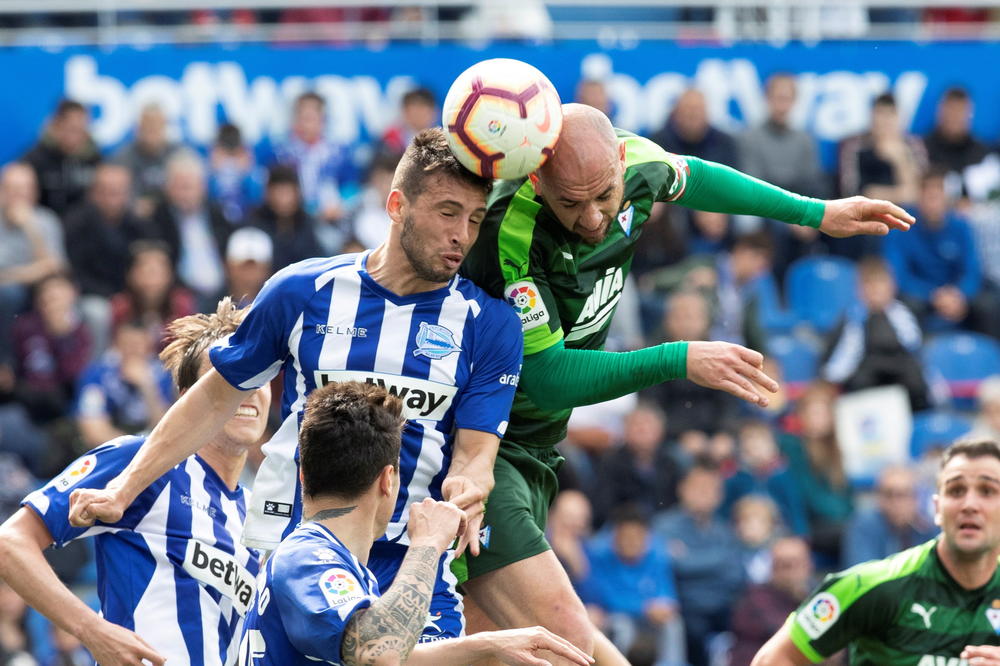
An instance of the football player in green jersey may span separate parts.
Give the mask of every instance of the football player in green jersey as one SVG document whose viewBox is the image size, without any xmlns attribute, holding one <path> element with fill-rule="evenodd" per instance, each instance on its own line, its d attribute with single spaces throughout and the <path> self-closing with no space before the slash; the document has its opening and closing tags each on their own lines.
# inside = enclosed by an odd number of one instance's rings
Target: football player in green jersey
<svg viewBox="0 0 1000 666">
<path fill-rule="evenodd" d="M 991 441 L 956 442 L 944 452 L 934 497 L 935 521 L 942 529 L 940 537 L 882 560 L 870 561 L 829 576 L 758 653 L 752 666 L 799 666 L 820 661 L 849 645 L 851 665 L 876 666 L 1000 666 L 1000 474 L 1000 445 Z"/>
<path fill-rule="evenodd" d="M 859 197 L 825 202 L 795 195 L 718 164 L 671 154 L 646 139 L 614 129 L 603 113 L 583 104 L 564 105 L 564 124 L 555 155 L 528 180 L 497 183 L 478 240 L 467 257 L 462 271 L 494 296 L 505 295 L 521 316 L 524 334 L 525 359 L 509 425 L 494 468 L 495 480 L 480 533 L 480 555 L 456 562 L 455 571 L 471 601 L 467 606 L 470 629 L 543 625 L 590 652 L 598 640 L 595 655 L 601 664 L 626 664 L 605 638 L 596 634 L 568 578 L 544 538 L 546 510 L 557 489 L 555 472 L 562 460 L 554 447 L 563 437 L 572 407 L 608 400 L 670 379 L 687 378 L 704 386 L 723 390 L 762 406 L 778 385 L 762 371 L 761 353 L 724 342 L 679 342 L 626 353 L 601 351 L 642 229 L 655 201 L 675 202 L 704 210 L 755 215 L 813 227 L 837 237 L 908 229 L 914 219 L 894 204 Z"/>
</svg>

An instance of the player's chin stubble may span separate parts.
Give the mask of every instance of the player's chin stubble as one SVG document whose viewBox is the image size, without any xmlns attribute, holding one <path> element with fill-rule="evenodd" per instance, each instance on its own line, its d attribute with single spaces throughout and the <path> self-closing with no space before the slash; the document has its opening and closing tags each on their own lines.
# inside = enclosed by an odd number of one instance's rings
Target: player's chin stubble
<svg viewBox="0 0 1000 666">
<path fill-rule="evenodd" d="M 410 263 L 417 277 L 422 280 L 433 283 L 440 283 L 447 282 L 454 277 L 455 272 L 433 266 L 433 258 L 431 252 L 416 231 L 412 216 L 404 216 L 403 227 L 400 237 L 400 244 Z"/>
</svg>

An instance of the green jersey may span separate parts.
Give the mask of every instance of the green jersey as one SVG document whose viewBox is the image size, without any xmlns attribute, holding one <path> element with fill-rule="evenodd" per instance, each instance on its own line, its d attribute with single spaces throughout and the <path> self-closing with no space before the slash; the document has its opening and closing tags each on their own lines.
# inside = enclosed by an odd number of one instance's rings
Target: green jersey
<svg viewBox="0 0 1000 666">
<path fill-rule="evenodd" d="M 1000 568 L 987 585 L 975 590 L 966 590 L 953 580 L 938 558 L 936 539 L 881 560 L 863 563 L 839 573 L 830 575 L 789 620 L 792 641 L 811 661 L 818 662 L 849 645 L 851 666 L 968 666 L 959 656 L 968 645 L 1000 645 Z"/>
<path fill-rule="evenodd" d="M 487 215 L 481 225 L 479 238 L 463 264 L 463 273 L 493 296 L 507 298 L 521 317 L 524 336 L 524 355 L 535 354 L 561 342 L 571 349 L 602 349 L 631 264 L 635 246 L 655 201 L 674 201 L 683 194 L 689 171 L 684 158 L 668 153 L 651 141 L 623 131 L 617 132 L 626 145 L 625 187 L 622 205 L 603 242 L 593 246 L 566 229 L 535 193 L 530 180 L 498 182 L 489 200 Z M 571 409 L 552 411 L 537 407 L 521 390 L 517 390 L 505 438 L 532 447 L 552 447 L 564 437 Z"/>
</svg>

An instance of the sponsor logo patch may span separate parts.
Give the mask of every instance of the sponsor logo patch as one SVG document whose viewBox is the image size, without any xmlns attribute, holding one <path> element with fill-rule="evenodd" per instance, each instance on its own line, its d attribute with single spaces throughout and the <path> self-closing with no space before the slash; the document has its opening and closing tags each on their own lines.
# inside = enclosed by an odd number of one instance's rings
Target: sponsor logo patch
<svg viewBox="0 0 1000 666">
<path fill-rule="evenodd" d="M 293 504 L 274 501 L 265 501 L 263 511 L 264 515 L 276 516 L 289 518 L 292 516 Z"/>
<path fill-rule="evenodd" d="M 488 525 L 483 527 L 479 530 L 478 537 L 480 544 L 483 548 L 489 548 L 490 541 L 491 537 L 491 526 Z"/>
<path fill-rule="evenodd" d="M 253 602 L 255 584 L 255 580 L 248 570 L 239 563 L 233 555 L 215 547 L 193 540 L 188 540 L 182 567 L 191 577 L 229 598 L 240 615 L 244 616 Z"/>
<path fill-rule="evenodd" d="M 617 220 L 626 236 L 630 236 L 634 212 L 634 205 L 629 205 L 617 215 Z"/>
<path fill-rule="evenodd" d="M 413 352 L 413 356 L 424 356 L 436 360 L 444 358 L 453 353 L 460 352 L 462 348 L 455 342 L 453 332 L 441 325 L 420 322 L 416 338 L 417 347 Z"/>
<path fill-rule="evenodd" d="M 74 462 L 73 465 L 68 468 L 53 482 L 55 487 L 60 491 L 64 491 L 72 487 L 93 471 L 96 466 L 96 455 L 87 455 Z"/>
<path fill-rule="evenodd" d="M 1000 599 L 994 599 L 992 602 L 990 607 L 986 609 L 985 613 L 987 618 L 995 632 L 995 633 L 1000 634 Z"/>
<path fill-rule="evenodd" d="M 548 322 L 549 314 L 542 299 L 533 282 L 527 281 L 520 281 L 507 286 L 506 292 L 506 299 L 521 319 L 522 327 L 524 331 L 530 330 Z"/>
<path fill-rule="evenodd" d="M 345 370 L 316 370 L 314 374 L 314 380 L 317 387 L 333 382 L 358 381 L 383 387 L 391 394 L 399 398 L 403 405 L 403 418 L 414 420 L 441 420 L 447 412 L 458 390 L 456 386 L 437 382 L 386 373 Z"/>
<path fill-rule="evenodd" d="M 811 639 L 816 639 L 823 635 L 839 618 L 840 612 L 839 600 L 833 595 L 825 592 L 815 596 L 797 616 L 797 620 L 799 624 Z"/>
</svg>

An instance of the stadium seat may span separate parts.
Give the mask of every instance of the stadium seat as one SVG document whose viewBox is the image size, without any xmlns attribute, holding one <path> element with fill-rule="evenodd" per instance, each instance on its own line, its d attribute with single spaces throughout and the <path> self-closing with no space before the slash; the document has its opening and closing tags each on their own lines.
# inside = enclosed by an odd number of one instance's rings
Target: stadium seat
<svg viewBox="0 0 1000 666">
<path fill-rule="evenodd" d="M 797 399 L 805 388 L 817 375 L 819 355 L 817 350 L 811 345 L 791 335 L 779 335 L 770 337 L 767 344 L 767 354 L 772 357 L 780 364 L 782 372 L 782 380 L 791 399 Z"/>
<path fill-rule="evenodd" d="M 826 333 L 834 327 L 849 304 L 857 299 L 856 281 L 857 277 L 854 263 L 844 258 L 831 256 L 817 256 L 798 259 L 790 265 L 785 280 L 786 301 L 789 307 L 800 321 L 808 323 L 819 333 Z"/>
<path fill-rule="evenodd" d="M 928 410 L 914 415 L 910 450 L 912 459 L 918 459 L 931 448 L 944 447 L 969 432 L 972 426 L 972 421 L 966 417 L 946 411 L 934 410 Z"/>
<path fill-rule="evenodd" d="M 923 360 L 932 380 L 942 380 L 946 383 L 954 405 L 961 409 L 974 409 L 979 383 L 990 375 L 1000 374 L 1000 343 L 989 337 L 980 334 L 960 332 L 939 335 L 926 344 L 923 353 Z"/>
</svg>

